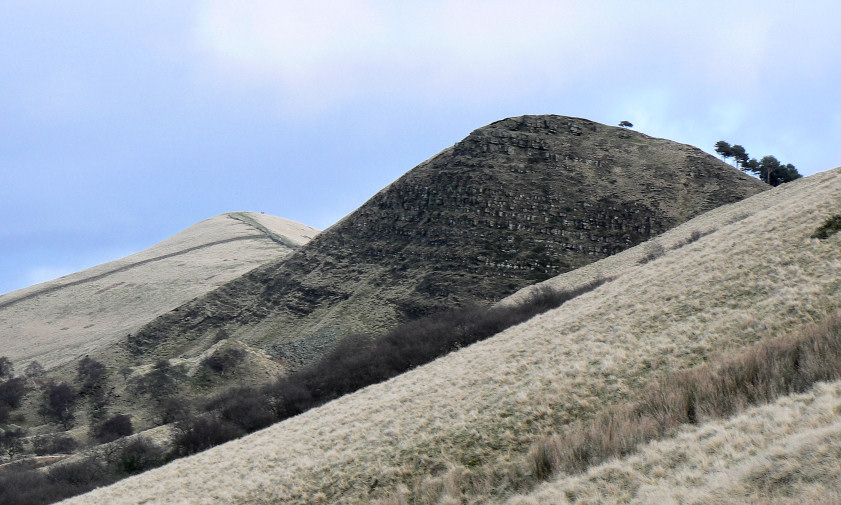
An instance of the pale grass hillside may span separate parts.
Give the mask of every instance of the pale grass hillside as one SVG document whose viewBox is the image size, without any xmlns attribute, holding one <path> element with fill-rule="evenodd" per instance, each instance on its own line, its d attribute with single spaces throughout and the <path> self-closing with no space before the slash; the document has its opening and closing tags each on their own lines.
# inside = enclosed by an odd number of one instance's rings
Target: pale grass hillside
<svg viewBox="0 0 841 505">
<path fill-rule="evenodd" d="M 112 344 L 151 319 L 217 287 L 267 262 L 284 257 L 316 235 L 319 230 L 282 218 L 247 212 L 221 214 L 201 222 L 141 252 L 51 281 L 0 296 L 0 355 L 7 356 L 22 369 L 25 362 L 35 359 L 48 368 L 68 362 Z"/>
<path fill-rule="evenodd" d="M 559 477 L 528 494 L 507 500 L 507 505 L 572 504 L 584 505 L 608 504 L 659 504 L 666 505 L 795 503 L 785 498 L 799 497 L 797 503 L 834 504 L 839 502 L 841 486 L 841 382 L 819 384 L 808 393 L 784 397 L 772 404 L 752 409 L 734 418 L 685 428 L 671 438 L 641 447 L 636 454 L 599 465 L 580 475 Z"/>
<path fill-rule="evenodd" d="M 698 218 L 654 240 L 664 245 L 664 255 L 640 265 L 640 259 L 653 250 L 648 243 L 593 265 L 585 273 L 558 279 L 558 283 L 577 284 L 586 276 L 620 275 L 601 287 L 485 341 L 453 353 L 382 384 L 372 386 L 251 435 L 66 502 L 74 504 L 195 503 L 241 504 L 290 503 L 450 503 L 500 501 L 521 490 L 523 464 L 532 442 L 544 434 L 559 432 L 567 423 L 590 418 L 600 409 L 629 400 L 647 383 L 669 371 L 685 369 L 826 316 L 841 306 L 841 235 L 822 240 L 809 237 L 830 215 L 841 213 L 841 170 L 836 169 L 782 186 Z M 707 234 L 674 250 L 696 231 Z"/>
</svg>

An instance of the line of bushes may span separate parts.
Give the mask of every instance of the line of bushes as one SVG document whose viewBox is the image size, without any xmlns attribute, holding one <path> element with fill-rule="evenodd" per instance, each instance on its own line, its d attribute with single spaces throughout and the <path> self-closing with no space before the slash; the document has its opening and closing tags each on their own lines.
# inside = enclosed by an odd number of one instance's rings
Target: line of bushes
<svg viewBox="0 0 841 505">
<path fill-rule="evenodd" d="M 537 290 L 525 301 L 517 305 L 483 308 L 471 307 L 454 310 L 406 323 L 380 337 L 358 334 L 343 339 L 331 352 L 315 363 L 262 387 L 236 387 L 205 401 L 202 414 L 181 420 L 175 442 L 175 450 L 179 456 L 195 453 L 301 413 L 364 387 L 384 381 L 460 348 L 488 338 L 510 327 L 564 303 L 603 284 L 607 280 L 598 280 L 575 289 L 557 290 L 546 287 Z"/>
<path fill-rule="evenodd" d="M 139 437 L 124 444 L 104 455 L 92 455 L 78 461 L 54 464 L 47 471 L 23 468 L 11 468 L 0 471 L 0 502 L 4 505 L 45 505 L 87 492 L 95 488 L 107 485 L 126 477 L 146 470 L 164 463 L 167 459 L 164 450 L 145 438 Z"/>
<path fill-rule="evenodd" d="M 559 435 L 545 437 L 533 445 L 529 459 L 533 476 L 540 480 L 546 479 L 558 472 L 578 473 L 611 457 L 619 457 L 629 454 L 642 444 L 664 437 L 683 424 L 697 424 L 708 420 L 730 417 L 750 406 L 772 402 L 781 396 L 804 392 L 817 382 L 841 380 L 841 313 L 830 316 L 820 325 L 811 325 L 797 333 L 757 343 L 735 356 L 718 362 L 671 374 L 647 387 L 634 402 L 603 411 L 589 422 L 574 425 Z"/>
</svg>

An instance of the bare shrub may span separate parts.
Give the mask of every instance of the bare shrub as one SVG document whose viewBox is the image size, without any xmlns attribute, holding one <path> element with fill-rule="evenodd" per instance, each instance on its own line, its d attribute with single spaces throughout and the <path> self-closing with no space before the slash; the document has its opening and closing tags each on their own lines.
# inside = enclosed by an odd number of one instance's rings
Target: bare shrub
<svg viewBox="0 0 841 505">
<path fill-rule="evenodd" d="M 645 264 L 658 258 L 662 257 L 665 253 L 665 249 L 663 245 L 658 242 L 654 241 L 645 244 L 644 249 L 644 253 L 643 257 L 639 260 L 639 264 Z"/>
<path fill-rule="evenodd" d="M 246 354 L 245 350 L 234 348 L 228 348 L 216 352 L 202 360 L 201 366 L 218 374 L 228 372 L 242 362 Z"/>
<path fill-rule="evenodd" d="M 50 479 L 78 486 L 90 486 L 90 488 L 96 487 L 99 483 L 108 480 L 109 470 L 102 462 L 90 458 L 79 461 L 67 463 L 60 463 L 52 466 L 48 472 Z"/>
<path fill-rule="evenodd" d="M 129 435 L 133 434 L 133 428 L 130 417 L 124 414 L 118 414 L 107 419 L 94 428 L 93 436 L 99 443 L 107 443 Z"/>
<path fill-rule="evenodd" d="M 45 492 L 50 485 L 49 480 L 46 474 L 38 471 L 26 469 L 10 469 L 0 473 L 0 503 L 7 505 L 21 505 L 44 504 L 59 500 L 64 497 Z"/>
<path fill-rule="evenodd" d="M 32 380 L 44 376 L 45 371 L 42 365 L 38 361 L 34 360 L 28 364 L 24 371 L 25 376 Z"/>
<path fill-rule="evenodd" d="M 117 479 L 104 464 L 91 459 L 86 459 L 81 461 L 72 463 L 61 463 L 54 465 L 46 472 L 32 469 L 13 469 L 0 472 L 0 502 L 4 505 L 44 505 L 60 501 L 66 498 L 84 493 L 98 487 L 112 483 Z"/>
<path fill-rule="evenodd" d="M 67 454 L 71 453 L 77 448 L 78 444 L 72 437 L 62 434 L 52 434 L 36 437 L 33 441 L 33 451 L 36 455 L 41 456 L 51 454 Z"/>
<path fill-rule="evenodd" d="M 65 428 L 69 428 L 75 420 L 74 408 L 78 399 L 76 390 L 69 384 L 65 382 L 58 383 L 50 383 L 45 386 L 43 399 L 39 412 L 46 419 L 61 423 Z"/>
<path fill-rule="evenodd" d="M 244 432 L 233 425 L 210 414 L 206 414 L 185 420 L 177 425 L 178 432 L 174 438 L 175 456 L 184 456 L 196 453 L 242 436 Z"/>
<path fill-rule="evenodd" d="M 131 441 L 124 447 L 120 450 L 116 463 L 118 469 L 121 473 L 131 475 L 159 466 L 165 461 L 165 451 L 146 437 L 141 436 Z"/>
<path fill-rule="evenodd" d="M 190 401 L 182 397 L 171 396 L 167 396 L 157 403 L 155 411 L 159 418 L 162 424 L 166 424 L 174 422 L 178 422 L 188 418 L 192 412 L 192 405 Z"/>
<path fill-rule="evenodd" d="M 165 359 L 159 359 L 154 364 L 151 371 L 145 374 L 131 378 L 129 384 L 129 388 L 132 393 L 138 395 L 147 395 L 159 406 L 177 393 L 179 381 L 184 378 L 184 372 L 180 368 L 172 366 L 169 360 Z"/>
<path fill-rule="evenodd" d="M 275 421 L 275 413 L 261 391 L 255 388 L 243 387 L 234 387 L 214 397 L 205 408 L 219 412 L 222 419 L 239 427 L 248 432 L 254 431 L 270 425 Z"/>
<path fill-rule="evenodd" d="M 8 457 L 12 458 L 23 450 L 22 438 L 25 436 L 26 432 L 20 428 L 8 428 L 0 431 L 0 452 L 5 452 Z"/>
<path fill-rule="evenodd" d="M 11 361 L 8 357 L 2 356 L 0 359 L 0 380 L 8 379 L 13 377 L 14 373 L 14 367 Z"/>
<path fill-rule="evenodd" d="M 60 501 L 66 498 L 82 494 L 95 488 L 108 485 L 123 477 L 160 465 L 165 461 L 163 450 L 142 436 L 124 446 L 111 457 L 105 458 L 90 456 L 74 462 L 58 462 L 45 471 L 37 469 L 11 469 L 0 471 L 0 502 L 4 505 L 43 505 Z"/>
<path fill-rule="evenodd" d="M 712 233 L 716 231 L 715 229 L 713 229 L 703 232 L 697 230 L 693 230 L 688 237 L 680 241 L 670 248 L 673 250 L 676 250 L 695 242 L 699 240 L 703 237 Z"/>
<path fill-rule="evenodd" d="M 0 383 L 0 402 L 6 405 L 11 409 L 18 408 L 25 394 L 26 390 L 23 378 L 17 377 L 18 378 L 13 378 Z"/>
</svg>

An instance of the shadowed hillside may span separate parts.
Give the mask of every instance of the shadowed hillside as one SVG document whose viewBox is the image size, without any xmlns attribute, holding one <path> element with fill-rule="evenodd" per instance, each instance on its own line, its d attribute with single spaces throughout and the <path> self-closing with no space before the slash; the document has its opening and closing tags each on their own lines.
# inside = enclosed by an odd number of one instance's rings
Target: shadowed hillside
<svg viewBox="0 0 841 505">
<path fill-rule="evenodd" d="M 765 185 L 696 148 L 581 119 L 556 116 L 526 116 L 502 120 L 482 128 L 407 173 L 283 262 L 264 266 L 152 322 L 126 339 L 127 348 L 138 356 L 179 356 L 193 346 L 204 347 L 221 327 L 236 338 L 268 348 L 275 355 L 295 367 L 310 361 L 351 331 L 382 331 L 420 316 L 471 303 L 486 304 L 526 286 L 622 251 L 709 209 L 741 199 L 766 189 Z"/>
<path fill-rule="evenodd" d="M 663 248 L 657 257 L 646 259 L 651 243 L 623 252 L 588 268 L 614 271 L 619 277 L 554 309 L 490 338 L 383 383 L 369 387 L 251 435 L 72 500 L 67 503 L 312 503 L 467 503 L 505 500 L 533 440 L 577 421 L 592 419 L 600 410 L 635 399 L 645 385 L 671 371 L 686 369 L 731 354 L 770 336 L 786 334 L 841 308 L 841 293 L 837 279 L 840 236 L 812 237 L 832 216 L 841 213 L 841 175 L 835 170 L 790 183 L 741 202 L 711 211 L 655 239 Z M 833 447 L 820 442 L 837 433 L 837 385 L 815 391 L 815 409 L 802 396 L 780 402 L 791 407 L 776 421 L 774 408 L 748 412 L 750 421 L 738 419 L 698 428 L 700 447 L 668 442 L 646 449 L 639 460 L 596 468 L 593 501 L 628 502 L 635 497 L 659 501 L 672 480 L 694 489 L 707 481 L 720 490 L 693 498 L 697 503 L 716 503 L 717 492 L 740 492 L 742 498 L 790 484 L 794 475 L 831 477 L 837 465 Z M 521 503 L 541 503 L 544 496 L 570 500 L 569 481 L 562 476 L 536 495 L 523 497 Z M 781 470 L 761 458 L 742 466 L 752 447 L 787 466 Z M 733 487 L 717 472 L 732 467 Z M 789 438 L 783 443 L 772 443 L 776 433 Z M 649 482 L 651 468 L 664 469 Z M 713 450 L 714 461 L 701 457 Z M 800 423 L 789 416 L 805 416 Z"/>
</svg>

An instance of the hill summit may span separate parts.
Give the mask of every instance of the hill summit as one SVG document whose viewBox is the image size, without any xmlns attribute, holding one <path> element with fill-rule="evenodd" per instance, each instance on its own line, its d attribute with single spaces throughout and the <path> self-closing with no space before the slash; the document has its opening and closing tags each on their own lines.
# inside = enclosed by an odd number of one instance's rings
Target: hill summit
<svg viewBox="0 0 841 505">
<path fill-rule="evenodd" d="M 578 118 L 544 115 L 507 118 L 476 130 L 463 140 L 422 163 L 376 194 L 364 205 L 283 260 L 267 264 L 156 319 L 127 338 L 126 345 L 135 356 L 174 356 L 206 349 L 221 328 L 237 339 L 266 347 L 294 366 L 308 362 L 349 332 L 386 330 L 398 323 L 450 307 L 493 302 L 525 286 L 571 270 L 629 248 L 710 209 L 759 193 L 768 186 L 694 147 Z"/>
</svg>

